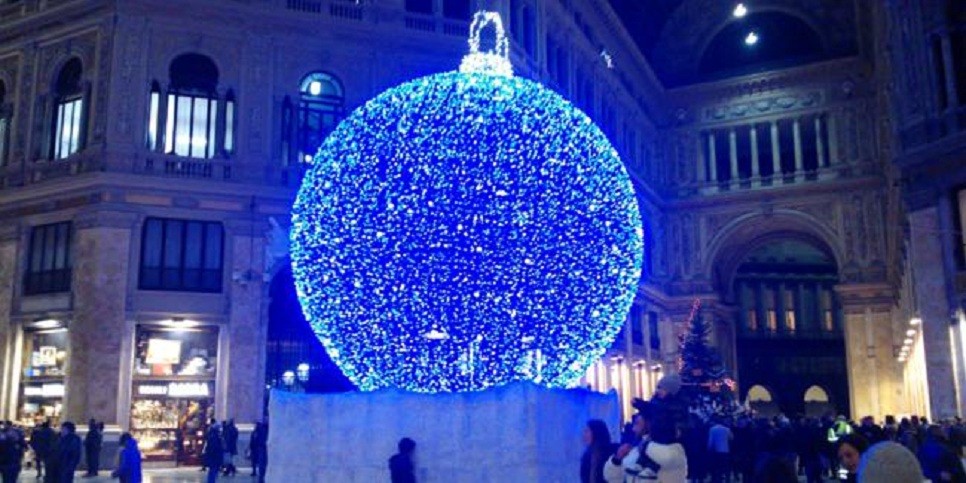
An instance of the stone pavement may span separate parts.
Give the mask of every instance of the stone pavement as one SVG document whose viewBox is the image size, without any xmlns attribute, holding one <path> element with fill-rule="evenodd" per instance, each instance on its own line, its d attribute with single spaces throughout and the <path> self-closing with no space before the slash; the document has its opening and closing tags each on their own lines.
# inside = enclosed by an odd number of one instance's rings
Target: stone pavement
<svg viewBox="0 0 966 483">
<path fill-rule="evenodd" d="M 176 469 L 143 469 L 144 483 L 201 483 L 205 482 L 206 473 L 202 472 L 199 468 L 180 468 Z M 232 477 L 219 477 L 219 483 L 225 482 L 242 483 L 254 483 L 256 479 L 250 476 L 250 468 L 239 468 L 238 474 Z M 78 472 L 74 480 L 75 483 L 118 483 L 117 479 L 110 478 L 109 472 L 101 472 L 101 476 L 94 478 L 84 478 L 83 473 Z M 40 481 L 35 477 L 36 473 L 32 469 L 21 473 L 18 483 L 36 483 Z"/>
</svg>

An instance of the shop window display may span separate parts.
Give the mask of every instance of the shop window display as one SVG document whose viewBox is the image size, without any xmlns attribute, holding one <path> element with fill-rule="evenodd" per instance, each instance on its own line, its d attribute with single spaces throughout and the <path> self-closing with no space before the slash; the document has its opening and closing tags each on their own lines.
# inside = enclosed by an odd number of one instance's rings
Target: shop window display
<svg viewBox="0 0 966 483">
<path fill-rule="evenodd" d="M 179 328 L 139 326 L 137 330 L 135 370 L 132 392 L 131 428 L 146 460 L 167 461 L 190 465 L 199 464 L 208 422 L 214 413 L 214 395 L 217 361 L 218 328 Z"/>
<path fill-rule="evenodd" d="M 68 333 L 66 327 L 47 330 L 25 331 L 23 338 L 22 381 L 20 392 L 20 404 L 18 414 L 19 424 L 29 427 L 41 424 L 44 420 L 50 420 L 53 425 L 59 424 L 64 399 Z"/>
</svg>

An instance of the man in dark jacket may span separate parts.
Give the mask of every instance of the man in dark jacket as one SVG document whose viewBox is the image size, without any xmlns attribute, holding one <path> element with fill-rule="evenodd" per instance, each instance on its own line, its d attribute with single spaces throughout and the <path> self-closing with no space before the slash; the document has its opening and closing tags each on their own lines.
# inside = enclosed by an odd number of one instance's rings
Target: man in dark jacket
<svg viewBox="0 0 966 483">
<path fill-rule="evenodd" d="M 229 419 L 224 425 L 223 436 L 225 455 L 226 459 L 224 469 L 224 476 L 233 475 L 237 473 L 237 470 L 234 464 L 234 458 L 238 452 L 238 442 L 239 434 L 233 419 Z"/>
<path fill-rule="evenodd" d="M 267 423 L 261 422 L 256 424 L 255 428 L 251 436 L 249 451 L 253 469 L 252 476 L 257 476 L 259 483 L 264 483 L 266 476 L 268 427 Z"/>
<path fill-rule="evenodd" d="M 208 469 L 207 483 L 216 483 L 218 475 L 224 462 L 224 446 L 222 440 L 221 428 L 217 424 L 213 424 L 208 430 L 202 456 L 204 467 Z"/>
<path fill-rule="evenodd" d="M 100 427 L 94 419 L 90 419 L 87 433 L 84 439 L 84 446 L 86 458 L 87 469 L 86 476 L 91 477 L 97 476 L 99 472 L 99 468 L 100 454 L 103 440 L 103 436 L 100 430 Z"/>
<path fill-rule="evenodd" d="M 76 427 L 73 423 L 68 421 L 61 424 L 61 434 L 57 441 L 54 451 L 54 455 L 56 470 L 55 477 L 51 480 L 55 483 L 73 483 L 74 474 L 80 462 L 82 450 L 82 443 L 80 438 L 76 433 Z M 48 466 L 48 475 L 52 474 L 52 469 Z"/>
<path fill-rule="evenodd" d="M 51 427 L 49 421 L 45 421 L 42 425 L 32 431 L 30 441 L 30 447 L 34 452 L 38 479 L 42 477 L 44 464 L 49 458 L 56 435 Z"/>
<path fill-rule="evenodd" d="M 925 477 L 934 482 L 943 482 L 966 483 L 966 473 L 956 453 L 948 447 L 946 437 L 941 427 L 932 424 L 926 431 L 927 435 L 925 441 L 919 450 L 918 457 Z"/>
<path fill-rule="evenodd" d="M 392 483 L 416 483 L 414 464 L 412 459 L 416 446 L 415 441 L 409 438 L 404 438 L 399 441 L 398 446 L 399 452 L 390 458 L 389 465 Z"/>
</svg>

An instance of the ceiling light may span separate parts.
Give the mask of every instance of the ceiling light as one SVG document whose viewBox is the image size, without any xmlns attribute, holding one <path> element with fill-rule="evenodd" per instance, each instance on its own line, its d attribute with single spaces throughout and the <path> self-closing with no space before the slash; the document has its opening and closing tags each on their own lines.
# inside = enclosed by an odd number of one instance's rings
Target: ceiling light
<svg viewBox="0 0 966 483">
<path fill-rule="evenodd" d="M 906 360 L 907 359 L 903 356 L 899 356 L 901 357 L 897 358 L 898 362 L 905 362 Z"/>
<path fill-rule="evenodd" d="M 904 340 L 904 344 L 907 345 L 911 345 L 913 343 L 913 339 L 909 338 L 907 338 Z"/>
<path fill-rule="evenodd" d="M 57 328 L 61 327 L 61 321 L 54 319 L 43 319 L 35 321 L 31 326 L 38 329 L 50 329 Z"/>
<path fill-rule="evenodd" d="M 759 39 L 759 38 L 756 32 L 752 31 L 746 36 L 745 40 L 745 44 L 749 46 L 752 46 L 758 43 Z"/>
<path fill-rule="evenodd" d="M 912 337 L 916 335 L 916 330 L 914 329 L 908 329 L 906 333 L 907 336 Z"/>
<path fill-rule="evenodd" d="M 912 326 L 918 326 L 922 324 L 922 319 L 919 317 L 914 317 L 910 319 L 909 324 Z"/>
<path fill-rule="evenodd" d="M 310 95 L 315 96 L 319 96 L 322 91 L 322 83 L 319 81 L 312 81 L 309 85 L 309 91 Z"/>
<path fill-rule="evenodd" d="M 742 18 L 746 16 L 748 12 L 747 7 L 742 3 L 738 3 L 735 8 L 732 15 L 736 18 Z"/>
</svg>

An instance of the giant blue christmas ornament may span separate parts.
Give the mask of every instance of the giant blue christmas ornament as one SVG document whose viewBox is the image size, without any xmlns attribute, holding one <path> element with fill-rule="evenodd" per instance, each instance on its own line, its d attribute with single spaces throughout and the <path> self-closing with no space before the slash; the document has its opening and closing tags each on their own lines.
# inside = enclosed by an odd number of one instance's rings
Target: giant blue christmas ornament
<svg viewBox="0 0 966 483">
<path fill-rule="evenodd" d="M 500 19 L 494 13 L 478 13 L 471 30 L 470 51 L 458 71 L 428 76 L 388 89 L 352 113 L 326 139 L 303 182 L 293 209 L 292 260 L 298 294 L 307 319 L 337 366 L 363 390 L 393 387 L 422 392 L 479 390 L 517 380 L 531 380 L 550 387 L 572 386 L 612 343 L 628 312 L 640 276 L 642 247 L 641 221 L 632 185 L 617 153 L 597 126 L 586 115 L 550 89 L 513 75 Z M 492 25 L 497 39 L 493 50 L 480 51 L 480 29 Z"/>
</svg>

